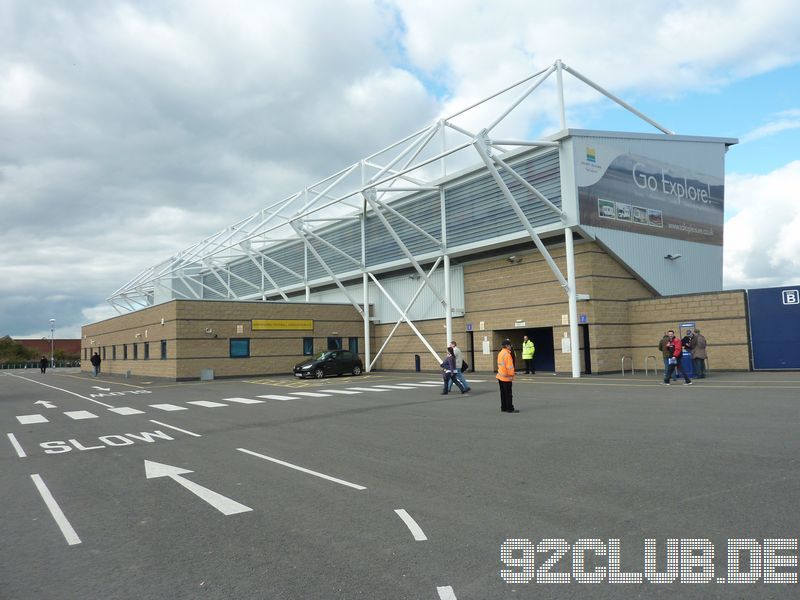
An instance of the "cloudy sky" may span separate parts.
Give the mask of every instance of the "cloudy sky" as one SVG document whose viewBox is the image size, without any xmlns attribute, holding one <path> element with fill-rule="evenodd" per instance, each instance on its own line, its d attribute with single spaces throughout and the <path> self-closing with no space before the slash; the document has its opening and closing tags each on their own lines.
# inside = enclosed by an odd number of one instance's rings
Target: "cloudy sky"
<svg viewBox="0 0 800 600">
<path fill-rule="evenodd" d="M 800 30 L 800 14 L 793 0 L 604 2 L 517 0 L 360 1 L 182 0 L 35 0 L 0 0 L 0 335 L 35 337 L 49 335 L 48 319 L 57 318 L 56 337 L 77 337 L 82 324 L 115 314 L 103 300 L 142 269 L 467 104 L 547 66 L 558 57 L 677 133 L 740 138 L 727 156 L 725 287 L 734 288 L 800 283 Z M 588 91 L 568 88 L 569 126 L 649 131 Z M 528 131 L 546 132 L 556 121 L 548 102 L 529 114 Z"/>
</svg>

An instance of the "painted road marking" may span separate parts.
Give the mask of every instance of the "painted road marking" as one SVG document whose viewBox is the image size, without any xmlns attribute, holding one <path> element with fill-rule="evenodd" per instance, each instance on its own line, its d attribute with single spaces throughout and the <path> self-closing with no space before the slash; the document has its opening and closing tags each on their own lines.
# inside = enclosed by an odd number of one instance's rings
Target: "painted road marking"
<svg viewBox="0 0 800 600">
<path fill-rule="evenodd" d="M 31 379 L 17 375 L 8 374 L 11 376 L 19 378 L 40 385 L 61 391 L 95 403 L 103 406 L 107 408 L 112 408 L 112 406 L 107 404 L 82 395 L 71 391 L 47 384 Z"/>
<path fill-rule="evenodd" d="M 31 477 L 35 485 L 51 514 L 56 522 L 69 545 L 76 545 L 82 542 L 57 503 L 39 474 L 32 474 Z"/>
<path fill-rule="evenodd" d="M 79 451 L 91 451 L 99 449 L 104 449 L 108 447 L 118 447 L 134 445 L 137 441 L 147 443 L 154 443 L 159 440 L 174 441 L 176 439 L 159 430 L 150 432 L 141 432 L 138 434 L 133 433 L 104 435 L 97 438 L 101 445 L 85 445 L 78 440 L 73 438 L 66 441 L 60 440 L 49 441 L 40 443 L 39 446 L 43 449 L 45 454 L 59 454 L 71 452 L 73 448 Z"/>
<path fill-rule="evenodd" d="M 169 425 L 165 423 L 154 420 L 150 420 L 150 422 L 181 432 L 194 437 L 202 437 L 201 435 L 173 426 Z"/>
<path fill-rule="evenodd" d="M 242 448 L 237 448 L 237 450 L 287 467 L 315 476 L 359 490 L 363 490 L 367 489 L 366 487 L 343 480 L 296 465 Z"/>
<path fill-rule="evenodd" d="M 144 460 L 145 471 L 147 479 L 166 477 L 170 478 L 209 504 L 220 512 L 227 516 L 244 512 L 252 511 L 252 509 L 220 494 L 184 478 L 180 476 L 194 471 L 151 461 Z"/>
<path fill-rule="evenodd" d="M 201 400 L 199 401 L 187 401 L 187 404 L 191 404 L 193 405 L 211 408 L 228 406 L 229 405 L 217 402 Z"/>
<path fill-rule="evenodd" d="M 385 392 L 390 390 L 376 388 L 354 387 L 351 387 L 346 389 L 353 390 L 363 392 Z"/>
<path fill-rule="evenodd" d="M 150 407 L 165 411 L 173 411 L 188 410 L 186 407 L 169 404 L 154 404 Z"/>
<path fill-rule="evenodd" d="M 234 398 L 223 398 L 222 401 L 225 402 L 231 402 L 243 404 L 251 404 L 262 403 L 265 401 L 256 399 L 246 398 L 241 398 L 238 397 Z"/>
<path fill-rule="evenodd" d="M 56 408 L 56 405 L 51 403 L 51 402 L 41 400 L 39 401 L 34 402 L 34 404 L 41 404 L 43 408 Z"/>
<path fill-rule="evenodd" d="M 18 457 L 23 458 L 27 456 L 24 450 L 21 446 L 16 438 L 13 433 L 8 433 L 7 435 L 12 445 L 17 453 Z"/>
<path fill-rule="evenodd" d="M 416 541 L 425 541 L 428 539 L 420 527 L 412 517 L 403 509 L 395 509 L 395 513 L 401 518 L 411 532 Z"/>
<path fill-rule="evenodd" d="M 298 396 L 315 397 L 328 397 L 331 395 L 326 393 L 310 392 L 292 392 L 292 395 Z"/>
<path fill-rule="evenodd" d="M 144 411 L 143 411 L 129 407 L 121 407 L 117 408 L 112 408 L 108 410 L 121 415 L 125 415 L 144 414 Z"/>
<path fill-rule="evenodd" d="M 412 387 L 437 387 L 442 384 L 440 383 L 436 383 L 430 382 L 432 383 L 414 383 L 402 384 L 403 386 Z"/>
<path fill-rule="evenodd" d="M 322 390 L 319 390 L 326 393 L 336 394 L 349 395 L 355 394 L 359 394 L 362 392 L 356 391 L 347 390 L 333 389 L 326 389 Z"/>
<path fill-rule="evenodd" d="M 79 420 L 97 418 L 97 415 L 94 414 L 87 411 L 67 411 L 63 413 L 69 417 L 75 420 Z"/>
<path fill-rule="evenodd" d="M 16 417 L 18 421 L 22 424 L 26 424 L 45 423 L 49 422 L 47 418 L 42 415 L 38 414 L 33 414 L 31 415 L 22 415 Z"/>
<path fill-rule="evenodd" d="M 392 390 L 399 389 L 402 390 L 412 390 L 416 388 L 410 386 L 404 385 L 380 385 L 374 387 L 383 389 Z"/>
<path fill-rule="evenodd" d="M 299 398 L 291 396 L 275 395 L 260 395 L 257 397 L 264 398 L 274 400 L 283 401 L 296 400 Z"/>
<path fill-rule="evenodd" d="M 423 381 L 425 382 L 421 382 L 421 383 L 433 385 L 437 385 L 437 386 L 442 384 L 442 381 L 434 382 L 436 381 Z"/>
<path fill-rule="evenodd" d="M 440 600 L 457 600 L 452 587 L 450 586 L 437 586 L 437 590 Z"/>
</svg>

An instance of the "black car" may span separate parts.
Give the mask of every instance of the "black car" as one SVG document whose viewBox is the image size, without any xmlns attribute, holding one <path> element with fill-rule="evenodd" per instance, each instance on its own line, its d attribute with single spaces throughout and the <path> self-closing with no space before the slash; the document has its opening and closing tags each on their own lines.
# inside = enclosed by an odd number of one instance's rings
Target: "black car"
<svg viewBox="0 0 800 600">
<path fill-rule="evenodd" d="M 360 375 L 363 370 L 363 364 L 360 358 L 355 354 L 347 350 L 330 350 L 321 353 L 310 359 L 298 364 L 294 368 L 294 375 L 298 377 L 308 377 L 321 378 L 328 375 L 338 375 L 345 374 Z"/>
</svg>

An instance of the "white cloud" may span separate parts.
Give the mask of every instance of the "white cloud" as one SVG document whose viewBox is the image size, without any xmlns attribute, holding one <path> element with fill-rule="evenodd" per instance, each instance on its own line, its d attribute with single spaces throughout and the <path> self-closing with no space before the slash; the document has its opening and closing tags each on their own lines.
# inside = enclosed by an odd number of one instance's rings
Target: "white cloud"
<svg viewBox="0 0 800 600">
<path fill-rule="evenodd" d="M 770 122 L 756 128 L 742 135 L 740 141 L 741 143 L 745 143 L 771 136 L 784 131 L 795 129 L 800 129 L 800 109 L 795 109 L 780 112 L 776 114 Z"/>
<path fill-rule="evenodd" d="M 800 203 L 797 198 L 800 187 L 800 161 L 794 161 L 766 175 L 738 176 L 726 180 L 726 203 L 736 208 L 738 212 L 725 223 L 724 268 L 724 284 L 726 288 L 777 286 L 794 284 L 800 282 L 800 236 L 796 235 L 800 227 Z"/>
<path fill-rule="evenodd" d="M 143 269 L 434 121 L 561 58 L 613 92 L 632 100 L 645 96 L 666 97 L 713 87 L 800 60 L 800 13 L 789 0 L 678 2 L 533 3 L 522 0 L 444 0 L 440 2 L 365 0 L 283 2 L 237 0 L 223 7 L 213 0 L 178 0 L 171 2 L 9 0 L 0 4 L 0 208 L 3 229 L 0 246 L 0 335 L 41 331 L 41 314 L 55 315 L 63 328 L 100 317 L 96 310 L 104 298 Z M 551 81 L 536 93 L 535 102 L 514 112 L 495 133 L 515 137 L 557 128 L 556 99 Z M 580 126 L 580 111 L 595 104 L 598 94 L 566 77 L 570 124 Z M 798 116 L 787 112 L 753 133 L 755 137 L 795 125 Z M 481 127 L 510 101 L 506 97 L 462 125 Z M 767 258 L 783 265 L 792 247 L 786 244 Z"/>
</svg>

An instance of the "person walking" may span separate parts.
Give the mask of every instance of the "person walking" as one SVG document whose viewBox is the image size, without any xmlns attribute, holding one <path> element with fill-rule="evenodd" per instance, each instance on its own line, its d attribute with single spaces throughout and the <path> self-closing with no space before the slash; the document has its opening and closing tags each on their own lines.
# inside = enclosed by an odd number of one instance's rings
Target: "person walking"
<svg viewBox="0 0 800 600">
<path fill-rule="evenodd" d="M 525 374 L 535 374 L 534 360 L 535 346 L 532 340 L 529 339 L 527 335 L 523 336 L 522 351 L 522 357 L 525 363 Z"/>
<path fill-rule="evenodd" d="M 675 370 L 680 368 L 682 352 L 682 347 L 681 340 L 675 336 L 674 331 L 670 330 L 666 333 L 669 340 L 667 346 L 666 346 L 670 353 L 670 357 L 668 360 L 669 367 L 667 372 L 664 377 L 663 384 L 666 385 L 670 385 L 669 379 L 675 371 Z M 686 385 L 692 385 L 691 379 L 686 375 L 685 371 L 681 370 Z"/>
<path fill-rule="evenodd" d="M 707 351 L 707 341 L 704 335 L 701 334 L 699 329 L 695 329 L 690 347 L 693 363 L 695 376 L 700 379 L 705 378 Z"/>
<path fill-rule="evenodd" d="M 466 380 L 463 374 L 463 368 L 465 364 L 463 357 L 463 354 L 455 341 L 451 341 L 450 345 L 453 350 L 454 358 L 455 356 L 456 371 L 448 386 L 448 393 L 451 389 L 453 380 L 456 380 L 461 383 L 460 389 L 464 390 L 464 392 L 470 392 L 471 387 Z"/>
<path fill-rule="evenodd" d="M 499 353 L 497 359 L 497 372 L 496 377 L 499 383 L 501 406 L 501 412 L 514 413 L 520 412 L 513 407 L 512 384 L 515 373 L 514 358 L 512 352 L 512 345 L 510 340 L 506 339 L 502 342 L 502 348 Z"/>
<path fill-rule="evenodd" d="M 454 352 L 452 347 L 448 346 L 445 358 L 442 364 L 443 372 L 443 390 L 440 395 L 448 395 L 453 382 L 460 389 L 462 394 L 466 392 L 460 381 L 455 377 L 456 371 L 456 361 Z"/>
<path fill-rule="evenodd" d="M 665 333 L 658 345 L 658 349 L 662 352 L 664 367 L 664 375 L 666 378 L 669 368 L 669 359 L 671 355 L 667 347 L 670 342 L 670 340 L 668 332 Z M 673 374 L 673 380 L 677 382 L 677 370 Z"/>
<path fill-rule="evenodd" d="M 95 377 L 99 376 L 100 372 L 101 359 L 99 354 L 96 352 L 91 356 L 90 362 L 93 367 L 93 376 Z"/>
<path fill-rule="evenodd" d="M 42 356 L 39 362 L 40 369 L 42 374 L 45 374 L 47 368 L 49 364 L 49 360 L 44 356 Z"/>
</svg>

